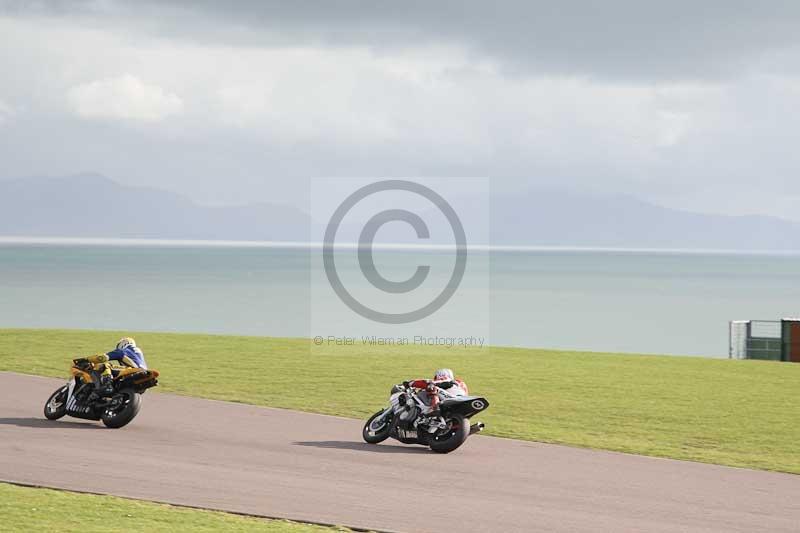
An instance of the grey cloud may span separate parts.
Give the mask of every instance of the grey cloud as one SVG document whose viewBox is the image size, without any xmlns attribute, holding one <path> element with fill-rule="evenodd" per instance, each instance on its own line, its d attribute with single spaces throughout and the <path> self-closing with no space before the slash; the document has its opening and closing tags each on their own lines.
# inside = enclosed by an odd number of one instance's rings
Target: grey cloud
<svg viewBox="0 0 800 533">
<path fill-rule="evenodd" d="M 490 176 L 497 191 L 510 194 L 541 183 L 612 192 L 626 192 L 671 206 L 726 213 L 777 213 L 798 220 L 800 158 L 795 139 L 800 116 L 800 22 L 800 2 L 687 2 L 433 3 L 149 2 L 0 2 L 7 16 L 0 34 L 0 66 L 9 73 L 0 86 L 0 153 L 5 177 L 97 170 L 127 184 L 144 184 L 185 193 L 201 203 L 237 203 L 254 199 L 289 202 L 303 193 L 305 178 L 316 176 Z M 71 89 L 128 73 L 185 101 L 185 111 L 153 124 L 78 119 L 61 110 Z M 244 122 L 232 126 L 216 98 L 223 89 L 245 88 L 231 94 L 240 101 L 250 83 L 256 93 L 268 93 L 273 82 L 278 89 L 263 99 L 268 112 L 260 116 L 243 106 Z M 428 58 L 435 66 L 432 83 L 385 74 L 386 66 L 425 70 Z M 451 59 L 437 47 L 452 45 L 468 53 L 467 60 Z M 374 135 L 369 126 L 388 124 L 386 136 Z M 281 50 L 281 46 L 302 47 L 311 53 Z M 494 68 L 481 70 L 479 61 L 489 58 Z M 294 135 L 292 126 L 303 125 L 302 135 Z M 411 60 L 399 52 L 414 48 Z M 371 55 L 349 49 L 369 47 Z"/>
<path fill-rule="evenodd" d="M 290 2 L 257 0 L 223 3 L 210 0 L 173 0 L 132 3 L 76 1 L 26 5 L 20 2 L 10 2 L 11 10 L 62 15 L 72 13 L 135 20 L 137 15 L 147 19 L 146 28 L 165 36 L 214 43 L 331 46 L 366 46 L 378 51 L 401 47 L 437 44 L 461 46 L 471 53 L 497 62 L 506 72 L 524 75 L 563 75 L 615 80 L 651 81 L 708 80 L 730 78 L 761 63 L 769 63 L 769 54 L 800 47 L 800 3 L 790 0 L 779 0 L 763 3 L 741 0 L 649 2 L 635 0 L 535 2 L 518 1 L 490 2 L 475 1 L 403 2 L 384 1 L 362 2 Z"/>
</svg>

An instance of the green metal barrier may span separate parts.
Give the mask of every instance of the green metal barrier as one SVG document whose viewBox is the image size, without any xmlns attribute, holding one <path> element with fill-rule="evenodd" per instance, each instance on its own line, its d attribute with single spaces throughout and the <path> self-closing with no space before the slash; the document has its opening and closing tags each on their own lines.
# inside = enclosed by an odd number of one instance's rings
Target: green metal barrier
<svg viewBox="0 0 800 533">
<path fill-rule="evenodd" d="M 748 339 L 747 348 L 747 355 L 748 359 L 767 360 L 782 361 L 783 345 L 781 338 L 766 338 L 752 337 Z"/>
</svg>

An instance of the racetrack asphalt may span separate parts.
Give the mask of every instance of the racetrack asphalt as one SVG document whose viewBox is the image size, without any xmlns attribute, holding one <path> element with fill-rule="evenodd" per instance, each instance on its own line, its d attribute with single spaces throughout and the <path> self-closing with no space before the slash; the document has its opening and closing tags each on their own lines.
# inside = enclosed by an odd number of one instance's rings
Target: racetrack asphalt
<svg viewBox="0 0 800 533">
<path fill-rule="evenodd" d="M 118 430 L 107 429 L 100 423 L 65 417 L 58 421 L 46 421 L 41 413 L 45 400 L 64 381 L 0 371 L 0 480 L 272 517 L 387 531 L 528 531 L 581 532 L 613 531 L 800 532 L 800 476 L 473 435 L 458 451 L 442 456 L 419 446 L 408 446 L 389 440 L 376 446 L 361 442 L 361 421 L 350 419 L 148 392 L 143 399 L 142 411 L 130 425 Z"/>
</svg>

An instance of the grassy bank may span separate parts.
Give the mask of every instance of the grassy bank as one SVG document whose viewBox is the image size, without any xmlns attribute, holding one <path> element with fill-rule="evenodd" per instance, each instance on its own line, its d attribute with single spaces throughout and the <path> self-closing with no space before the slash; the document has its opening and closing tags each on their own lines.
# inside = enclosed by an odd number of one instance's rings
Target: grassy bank
<svg viewBox="0 0 800 533">
<path fill-rule="evenodd" d="M 797 385 L 800 381 L 800 365 L 753 361 L 731 361 L 698 358 L 585 353 L 503 348 L 480 350 L 390 346 L 314 346 L 309 340 L 247 337 L 142 333 L 134 335 L 145 351 L 150 366 L 162 372 L 160 391 L 354 417 L 365 417 L 385 403 L 390 385 L 406 378 L 429 376 L 436 367 L 449 366 L 467 381 L 473 392 L 486 396 L 492 405 L 482 418 L 488 425 L 487 433 L 500 436 L 763 469 L 800 473 L 800 410 L 796 405 Z M 70 356 L 108 350 L 123 332 L 31 330 L 0 330 L 0 369 L 65 378 Z"/>
<path fill-rule="evenodd" d="M 350 530 L 329 528 L 279 520 L 270 520 L 173 506 L 114 497 L 92 495 L 39 488 L 32 488 L 0 483 L 0 532 L 38 531 L 123 533 L 136 532 L 171 532 L 178 531 L 211 532 L 223 531 L 241 533 L 320 533 Z"/>
</svg>

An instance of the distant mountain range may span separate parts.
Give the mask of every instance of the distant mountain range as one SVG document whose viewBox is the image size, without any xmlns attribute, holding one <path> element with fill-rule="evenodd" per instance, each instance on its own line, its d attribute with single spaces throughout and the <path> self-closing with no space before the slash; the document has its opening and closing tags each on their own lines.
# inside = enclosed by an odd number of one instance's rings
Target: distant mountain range
<svg viewBox="0 0 800 533">
<path fill-rule="evenodd" d="M 298 241 L 308 241 L 312 222 L 308 214 L 294 207 L 265 203 L 231 207 L 201 206 L 178 194 L 151 188 L 123 186 L 101 175 L 85 174 L 63 178 L 36 178 L 0 181 L 0 236 L 48 237 Z M 768 216 L 726 216 L 695 213 L 660 207 L 629 196 L 599 196 L 549 188 L 531 190 L 524 194 L 492 198 L 490 242 L 495 245 L 566 246 L 643 248 L 691 248 L 746 250 L 800 250 L 800 224 Z M 392 239 L 392 232 L 381 235 Z"/>
<path fill-rule="evenodd" d="M 307 241 L 309 234 L 309 215 L 298 209 L 282 205 L 260 204 L 232 207 L 209 207 L 197 205 L 187 198 L 171 192 L 149 188 L 124 186 L 100 175 L 87 174 L 61 178 L 36 178 L 0 181 L 0 235 L 21 236 L 181 239 L 236 240 L 272 240 Z"/>
<path fill-rule="evenodd" d="M 494 199 L 491 220 L 492 243 L 505 245 L 518 244 L 590 246 L 596 247 L 669 248 L 743 250 L 800 250 L 800 224 L 782 219 L 768 216 L 732 216 L 703 214 L 661 207 L 628 195 L 606 196 L 595 196 L 551 189 L 540 189 L 512 197 Z"/>
</svg>

